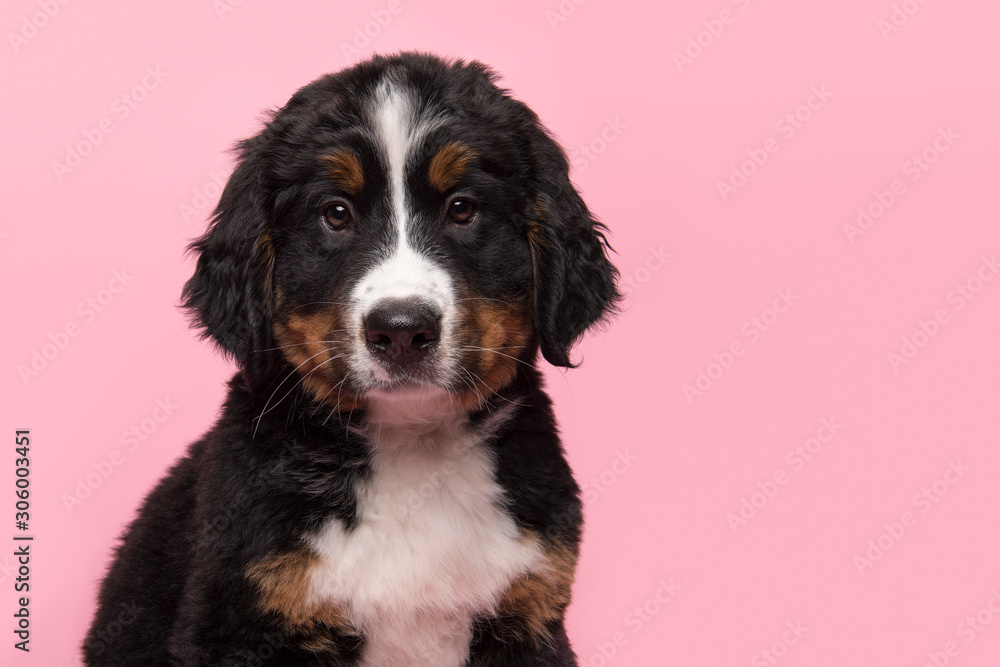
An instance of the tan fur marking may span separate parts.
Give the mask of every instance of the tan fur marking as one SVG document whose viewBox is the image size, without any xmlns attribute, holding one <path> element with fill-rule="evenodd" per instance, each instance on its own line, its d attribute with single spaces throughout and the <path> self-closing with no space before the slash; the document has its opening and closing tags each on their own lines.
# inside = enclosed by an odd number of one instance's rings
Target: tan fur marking
<svg viewBox="0 0 1000 667">
<path fill-rule="evenodd" d="M 529 224 L 527 234 L 532 262 L 532 275 L 533 277 L 531 289 L 533 302 L 536 289 L 536 285 L 538 278 L 538 269 L 540 258 L 546 251 L 547 244 L 545 239 L 544 230 L 544 223 L 547 217 L 547 211 L 540 201 L 537 201 L 533 208 L 533 216 Z"/>
<path fill-rule="evenodd" d="M 273 290 L 273 272 L 275 260 L 275 255 L 273 241 L 269 232 L 265 232 L 259 239 L 257 243 L 257 251 L 261 268 L 264 273 L 264 293 L 263 297 L 268 300 L 269 305 L 274 303 L 275 295 L 272 294 Z"/>
<path fill-rule="evenodd" d="M 335 646 L 322 635 L 325 628 L 333 628 L 348 636 L 359 636 L 358 632 L 338 606 L 333 604 L 313 605 L 308 604 L 311 569 L 318 563 L 319 558 L 307 549 L 303 548 L 298 550 L 281 554 L 271 559 L 254 563 L 247 568 L 246 575 L 257 587 L 260 593 L 259 604 L 263 610 L 276 613 L 283 619 L 289 631 L 307 636 L 303 640 L 310 648 L 326 650 Z"/>
<path fill-rule="evenodd" d="M 530 245 L 533 251 L 540 253 L 544 248 L 545 244 L 544 233 L 542 223 L 538 220 L 532 220 L 530 223 L 527 234 Z"/>
<path fill-rule="evenodd" d="M 560 618 L 570 600 L 577 556 L 570 547 L 562 543 L 554 542 L 543 547 L 545 561 L 542 571 L 521 576 L 511 584 L 498 606 L 500 614 L 516 616 L 521 623 L 522 629 L 536 644 L 541 643 L 549 638 L 548 624 Z M 525 539 L 539 539 L 534 534 L 529 532 Z"/>
<path fill-rule="evenodd" d="M 346 392 L 341 382 L 349 371 L 345 357 L 349 344 L 348 336 L 335 313 L 322 312 L 306 315 L 293 314 L 285 320 L 275 322 L 273 329 L 276 341 L 285 357 L 295 368 L 303 387 L 319 402 L 324 403 L 338 410 L 352 410 L 360 405 L 357 399 Z"/>
<path fill-rule="evenodd" d="M 468 315 L 467 326 L 473 331 L 474 339 L 469 344 L 475 348 L 465 351 L 469 361 L 463 360 L 463 367 L 473 372 L 476 382 L 473 388 L 462 395 L 462 405 L 469 409 L 478 409 L 484 401 L 508 385 L 515 377 L 520 355 L 530 336 L 531 328 L 529 319 L 520 306 L 500 303 L 472 297 L 466 301 Z"/>
<path fill-rule="evenodd" d="M 324 163 L 331 178 L 348 194 L 357 195 L 362 189 L 364 185 L 364 178 L 361 165 L 357 157 L 351 152 L 346 149 L 339 149 L 332 154 L 323 156 L 319 159 Z"/>
<path fill-rule="evenodd" d="M 532 208 L 532 215 L 527 232 L 527 236 L 533 253 L 541 253 L 547 245 L 544 234 L 544 225 L 548 214 L 547 210 L 540 201 L 537 201 Z"/>
<path fill-rule="evenodd" d="M 457 183 L 477 154 L 469 148 L 456 142 L 451 142 L 441 147 L 431 160 L 428 172 L 428 181 L 432 187 L 441 192 L 445 192 Z"/>
</svg>

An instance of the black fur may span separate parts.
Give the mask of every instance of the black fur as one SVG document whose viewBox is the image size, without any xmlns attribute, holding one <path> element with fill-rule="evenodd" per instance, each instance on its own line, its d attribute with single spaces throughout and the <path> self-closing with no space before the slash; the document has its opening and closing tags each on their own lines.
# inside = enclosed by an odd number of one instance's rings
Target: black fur
<svg viewBox="0 0 1000 667">
<path fill-rule="evenodd" d="M 550 139 L 541 127 L 535 127 L 532 132 L 535 137 L 538 187 L 546 218 L 542 227 L 545 232 L 544 246 L 536 265 L 535 321 L 544 358 L 555 366 L 574 367 L 569 358 L 569 349 L 583 332 L 612 313 L 619 296 L 616 287 L 617 272 L 605 254 L 606 242 L 603 232 L 604 226 L 594 219 L 583 200 L 569 182 L 567 162 L 561 148 Z"/>
<path fill-rule="evenodd" d="M 197 325 L 239 364 L 219 420 L 153 490 L 125 534 L 100 591 L 99 606 L 83 648 L 88 666 L 228 665 L 358 665 L 366 640 L 321 628 L 334 648 L 318 654 L 305 645 L 316 637 L 285 630 L 280 618 L 259 608 L 255 587 L 244 575 L 248 564 L 295 549 L 301 538 L 334 516 L 350 530 L 359 520 L 355 487 L 370 474 L 371 443 L 359 432 L 367 417 L 364 408 L 331 414 L 299 385 L 282 383 L 295 372 L 275 342 L 274 323 L 295 313 L 314 312 L 355 281 L 372 259 L 373 248 L 393 233 L 385 227 L 360 228 L 352 237 L 324 234 L 314 222 L 330 184 L 315 158 L 333 145 L 350 146 L 366 165 L 378 160 L 357 130 L 362 102 L 386 70 L 405 77 L 421 101 L 451 109 L 448 125 L 429 139 L 426 156 L 449 140 L 459 139 L 476 147 L 477 165 L 462 187 L 482 199 L 484 224 L 468 229 L 439 232 L 437 195 L 420 182 L 409 183 L 422 221 L 416 241 L 466 287 L 484 298 L 526 304 L 535 321 L 511 381 L 470 415 L 470 424 L 484 424 L 498 406 L 520 403 L 513 418 L 486 439 L 496 459 L 496 479 L 506 492 L 509 512 L 518 526 L 539 536 L 542 543 L 578 548 L 582 520 L 578 488 L 563 454 L 552 409 L 534 365 L 539 351 L 554 365 L 570 366 L 569 348 L 584 331 L 612 311 L 618 296 L 602 230 L 569 181 L 566 156 L 528 108 L 495 87 L 493 74 L 479 63 L 448 63 L 422 54 L 375 58 L 299 90 L 258 135 L 238 144 L 238 165 L 223 192 L 208 232 L 191 245 L 199 260 L 182 296 Z M 474 623 L 469 666 L 576 665 L 561 619 L 551 623 L 549 641 L 539 644 L 518 631 L 522 619 L 514 615 L 485 615 Z M 384 184 L 373 170 L 355 202 L 360 215 L 373 220 L 385 215 Z M 539 244 L 528 241 L 534 223 L 545 232 Z"/>
</svg>

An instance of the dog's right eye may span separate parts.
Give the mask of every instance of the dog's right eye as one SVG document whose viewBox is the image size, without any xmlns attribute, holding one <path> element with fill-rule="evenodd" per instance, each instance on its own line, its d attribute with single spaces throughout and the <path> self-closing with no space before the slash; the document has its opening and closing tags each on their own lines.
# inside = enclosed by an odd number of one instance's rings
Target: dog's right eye
<svg viewBox="0 0 1000 667">
<path fill-rule="evenodd" d="M 321 216 L 323 221 L 329 228 L 337 230 L 343 229 L 352 221 L 353 217 L 349 205 L 343 201 L 336 201 L 325 206 L 321 210 Z"/>
</svg>

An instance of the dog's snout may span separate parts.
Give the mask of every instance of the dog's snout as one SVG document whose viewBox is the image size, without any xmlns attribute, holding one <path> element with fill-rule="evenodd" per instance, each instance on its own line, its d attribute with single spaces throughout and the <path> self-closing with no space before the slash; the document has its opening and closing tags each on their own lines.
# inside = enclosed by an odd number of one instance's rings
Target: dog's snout
<svg viewBox="0 0 1000 667">
<path fill-rule="evenodd" d="M 423 302 L 400 299 L 392 299 L 379 302 L 365 318 L 365 333 L 368 348 L 375 356 L 400 366 L 404 366 L 422 359 L 436 345 L 439 335 L 440 313 L 434 308 Z"/>
</svg>

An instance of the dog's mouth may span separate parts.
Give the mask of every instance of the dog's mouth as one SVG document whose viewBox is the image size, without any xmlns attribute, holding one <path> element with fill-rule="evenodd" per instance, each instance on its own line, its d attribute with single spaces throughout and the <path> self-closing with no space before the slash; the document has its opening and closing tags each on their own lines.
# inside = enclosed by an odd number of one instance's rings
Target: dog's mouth
<svg viewBox="0 0 1000 667">
<path fill-rule="evenodd" d="M 379 364 L 375 364 L 378 369 L 375 374 L 372 390 L 386 392 L 405 391 L 428 386 L 441 387 L 443 383 L 439 381 L 435 375 L 419 369 L 405 368 L 386 368 Z"/>
<path fill-rule="evenodd" d="M 367 364 L 371 371 L 372 386 L 370 390 L 385 393 L 403 393 L 411 391 L 432 390 L 451 390 L 452 384 L 440 360 L 436 344 L 426 344 L 426 351 L 422 354 L 409 349 L 372 350 L 372 346 L 369 342 L 367 353 Z M 399 363 L 398 358 L 404 359 L 405 363 Z"/>
</svg>

